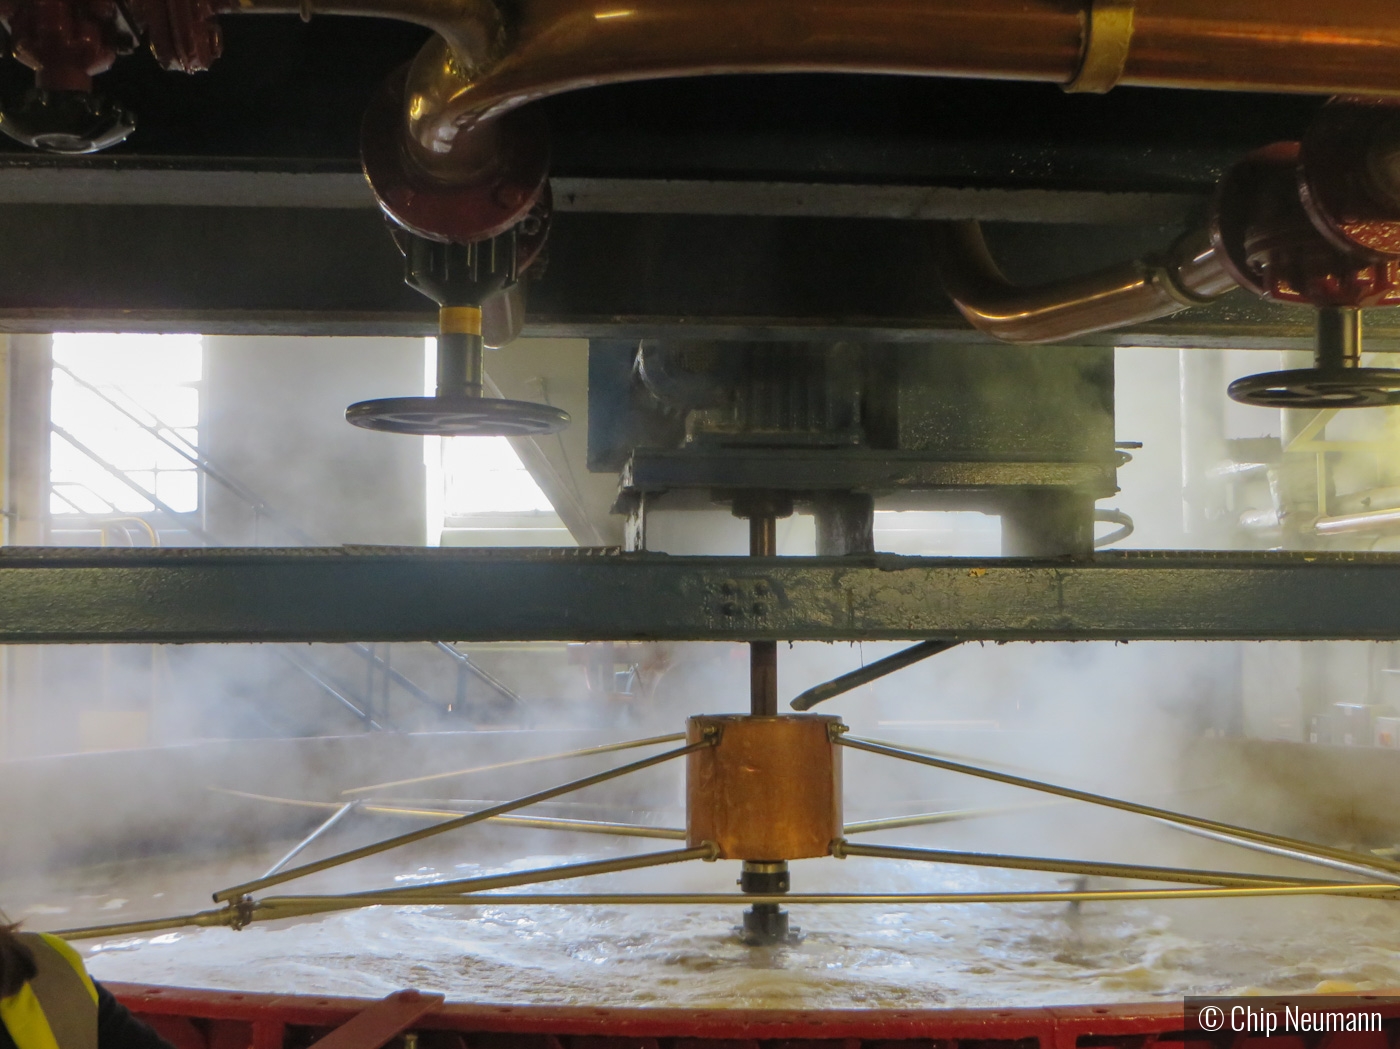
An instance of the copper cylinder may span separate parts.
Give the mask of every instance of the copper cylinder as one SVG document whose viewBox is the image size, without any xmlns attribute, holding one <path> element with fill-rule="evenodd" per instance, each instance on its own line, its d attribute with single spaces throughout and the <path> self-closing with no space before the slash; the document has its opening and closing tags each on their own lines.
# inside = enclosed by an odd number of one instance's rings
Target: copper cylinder
<svg viewBox="0 0 1400 1049">
<path fill-rule="evenodd" d="M 792 860 L 830 855 L 831 842 L 841 836 L 843 824 L 840 748 L 833 742 L 833 726 L 840 726 L 840 718 L 826 715 L 755 716 L 734 714 L 694 716 L 687 721 L 687 740 L 698 743 L 710 731 L 718 732 L 717 744 L 691 753 L 687 759 L 687 839 L 693 846 L 710 840 L 719 847 L 718 858 L 760 861 Z"/>
</svg>

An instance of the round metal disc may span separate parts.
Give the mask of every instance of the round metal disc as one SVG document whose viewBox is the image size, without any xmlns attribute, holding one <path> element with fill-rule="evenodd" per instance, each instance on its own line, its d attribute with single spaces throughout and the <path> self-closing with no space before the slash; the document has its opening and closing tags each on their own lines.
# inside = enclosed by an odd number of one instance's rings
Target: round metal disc
<svg viewBox="0 0 1400 1049">
<path fill-rule="evenodd" d="M 1228 395 L 1236 401 L 1250 405 L 1275 408 L 1356 408 L 1400 405 L 1400 369 L 1382 368 L 1350 368 L 1333 370 L 1299 369 L 1257 374 L 1236 380 L 1228 388 Z"/>
<path fill-rule="evenodd" d="M 346 420 L 356 426 L 379 431 L 426 436 L 498 436 L 515 437 L 551 434 L 569 425 L 570 417 L 565 411 L 546 405 L 493 398 L 492 397 L 408 397 L 377 399 L 352 404 L 346 411 Z"/>
</svg>

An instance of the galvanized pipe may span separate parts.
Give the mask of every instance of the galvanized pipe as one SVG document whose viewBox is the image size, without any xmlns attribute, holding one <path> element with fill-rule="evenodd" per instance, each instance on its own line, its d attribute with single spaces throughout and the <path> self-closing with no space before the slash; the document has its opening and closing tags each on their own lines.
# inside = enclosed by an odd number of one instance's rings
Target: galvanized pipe
<svg viewBox="0 0 1400 1049">
<path fill-rule="evenodd" d="M 342 805 L 328 818 L 264 872 L 263 877 L 271 876 L 283 869 L 297 856 L 331 830 L 356 808 L 359 803 L 354 800 Z"/>
</svg>

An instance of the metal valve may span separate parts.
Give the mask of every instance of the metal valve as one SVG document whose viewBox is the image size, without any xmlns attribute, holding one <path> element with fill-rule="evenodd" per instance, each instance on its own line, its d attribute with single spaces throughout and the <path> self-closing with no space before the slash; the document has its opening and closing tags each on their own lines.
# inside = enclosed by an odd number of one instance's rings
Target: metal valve
<svg viewBox="0 0 1400 1049">
<path fill-rule="evenodd" d="M 1374 407 L 1400 405 L 1400 369 L 1361 367 L 1362 322 L 1360 309 L 1325 306 L 1317 311 L 1317 335 L 1314 367 L 1256 374 L 1233 381 L 1228 388 L 1229 397 L 1239 402 L 1262 407 L 1308 409 Z"/>
<path fill-rule="evenodd" d="M 400 230 L 394 235 L 406 259 L 406 283 L 440 304 L 435 395 L 376 399 L 352 404 L 346 411 L 347 422 L 369 429 L 414 435 L 518 437 L 554 433 L 566 427 L 571 419 L 565 411 L 548 405 L 487 397 L 483 387 L 482 303 L 515 285 L 519 277 L 519 230 L 512 229 L 498 237 L 469 244 L 443 244 Z"/>
</svg>

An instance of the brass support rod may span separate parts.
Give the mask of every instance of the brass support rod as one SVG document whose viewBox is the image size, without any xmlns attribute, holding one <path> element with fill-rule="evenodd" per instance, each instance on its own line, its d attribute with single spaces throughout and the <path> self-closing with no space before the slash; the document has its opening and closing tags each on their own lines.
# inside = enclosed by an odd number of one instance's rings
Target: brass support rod
<svg viewBox="0 0 1400 1049">
<path fill-rule="evenodd" d="M 915 814 L 848 823 L 843 829 L 843 835 L 861 834 L 916 826 L 931 825 L 977 818 L 1002 815 L 1061 804 L 1060 802 L 1047 801 L 1022 805 L 974 808 Z"/>
<path fill-rule="evenodd" d="M 1293 896 L 1339 895 L 1373 898 L 1394 898 L 1400 891 L 1393 885 L 1344 882 L 1260 887 L 1216 887 L 1104 890 L 1068 890 L 982 893 L 804 894 L 687 893 L 645 894 L 621 893 L 603 894 L 520 894 L 494 893 L 414 897 L 411 902 L 413 906 L 600 905 L 734 905 L 757 904 L 797 905 L 814 904 L 860 905 L 960 905 L 972 903 L 995 904 L 1051 903 Z M 265 915 L 268 920 L 294 916 L 281 912 Z M 373 901 L 361 901 L 364 906 L 373 905 Z"/>
<path fill-rule="evenodd" d="M 329 895 L 270 897 L 255 902 L 255 909 L 266 920 L 383 904 L 416 904 L 425 899 L 440 900 L 451 897 L 462 902 L 471 902 L 465 897 L 495 889 L 517 887 L 653 867 L 694 860 L 713 861 L 719 850 L 711 842 L 698 847 L 623 857 L 611 860 L 593 861 L 423 885 Z"/>
<path fill-rule="evenodd" d="M 1233 887 L 1250 887 L 1330 884 L 1322 880 L 1286 877 L 1093 861 L 1077 861 L 1047 858 L 949 851 L 898 846 L 869 846 L 839 841 L 833 844 L 833 855 L 837 857 L 860 856 L 1011 869 L 1030 870 L 1091 876 L 1135 879 Z"/>
<path fill-rule="evenodd" d="M 713 744 L 707 739 L 576 780 L 482 810 L 455 818 L 433 826 L 404 834 L 252 881 L 224 889 L 214 894 L 215 902 L 228 902 L 271 885 L 279 884 L 423 840 L 540 802 L 623 776 L 686 755 Z"/>
<path fill-rule="evenodd" d="M 347 789 L 341 792 L 342 796 L 362 794 L 378 790 L 435 781 L 487 771 L 492 771 L 560 760 L 592 756 L 645 746 L 684 741 L 684 733 L 677 733 L 643 739 L 614 743 L 568 751 L 517 759 L 485 765 Z"/>
<path fill-rule="evenodd" d="M 1363 864 L 1336 860 L 1270 844 L 1244 840 L 1230 835 L 1220 834 L 1194 827 L 1166 824 L 1176 830 L 1211 840 L 1249 849 L 1271 855 L 1320 866 L 1360 876 L 1388 880 L 1400 885 L 1400 876 L 1377 871 Z"/>
<path fill-rule="evenodd" d="M 1281 836 L 1123 800 L 934 757 L 855 737 L 838 735 L 835 742 L 854 749 L 938 768 L 1145 816 L 1188 827 L 1193 827 L 1236 838 L 1280 846 L 1302 853 L 1359 863 L 1364 866 L 1390 872 L 1400 871 L 1400 864 L 1374 857 L 1360 857 L 1344 851 Z"/>
<path fill-rule="evenodd" d="M 487 822 L 508 826 L 666 840 L 685 840 L 685 829 L 556 817 L 530 817 L 503 815 L 490 818 Z M 410 802 L 377 803 L 369 799 L 359 801 L 360 811 L 368 815 L 384 815 L 408 818 L 431 818 L 452 819 L 467 814 L 467 809 L 416 807 Z M 342 807 L 336 803 L 283 798 L 211 786 L 212 791 L 228 795 L 296 807 L 335 810 Z"/>
<path fill-rule="evenodd" d="M 1057 903 L 1328 895 L 1394 899 L 1400 892 L 1395 885 L 1350 882 L 1249 887 L 1211 887 L 1176 889 L 1090 890 L 917 894 L 773 894 L 713 893 L 642 894 L 509 894 L 501 893 L 422 895 L 407 901 L 416 906 L 491 905 L 734 905 L 738 904 L 817 905 L 929 905 Z M 341 897 L 273 897 L 252 906 L 244 916 L 233 907 L 166 919 L 63 930 L 57 934 L 68 940 L 99 938 L 190 926 L 240 925 L 249 921 L 273 920 L 352 907 L 380 905 L 376 899 Z M 346 907 L 311 908 L 312 900 L 334 901 L 356 899 Z M 295 913 L 289 907 L 292 900 L 304 901 L 306 909 Z"/>
<path fill-rule="evenodd" d="M 60 930 L 54 934 L 66 940 L 79 940 L 131 935 L 189 927 L 225 926 L 234 924 L 237 912 L 231 908 L 225 907 L 181 916 Z"/>
<path fill-rule="evenodd" d="M 289 851 L 264 873 L 264 878 L 275 874 L 286 867 L 288 863 L 343 820 L 360 803 L 352 801 L 339 806 L 336 811 Z"/>
<path fill-rule="evenodd" d="M 562 818 L 506 816 L 496 816 L 487 822 L 508 826 L 580 833 L 665 840 L 686 840 L 687 834 L 684 829 Z M 371 814 L 453 818 L 464 814 L 459 811 L 404 808 L 396 806 L 365 805 L 361 811 Z"/>
</svg>

